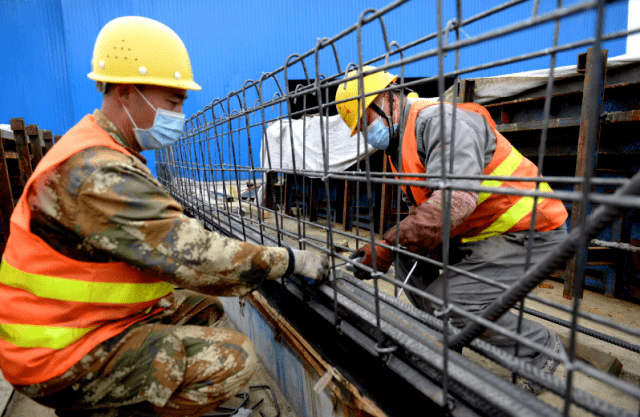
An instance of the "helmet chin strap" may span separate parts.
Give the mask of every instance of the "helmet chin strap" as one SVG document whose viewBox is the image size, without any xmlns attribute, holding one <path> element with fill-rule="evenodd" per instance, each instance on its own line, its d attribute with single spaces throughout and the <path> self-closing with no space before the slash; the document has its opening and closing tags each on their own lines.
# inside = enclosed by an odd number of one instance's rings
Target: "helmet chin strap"
<svg viewBox="0 0 640 417">
<path fill-rule="evenodd" d="M 392 117 L 388 116 L 380 107 L 373 103 L 370 106 L 374 111 L 387 120 L 388 126 L 390 132 L 389 141 L 389 145 L 386 150 L 387 155 L 389 155 L 395 162 L 396 166 L 400 166 L 398 163 L 398 159 L 400 158 L 399 147 L 399 128 L 397 132 L 394 132 L 393 125 L 393 120 L 392 120 L 394 104 L 394 94 L 390 93 L 390 102 Z"/>
<path fill-rule="evenodd" d="M 396 132 L 394 133 L 392 116 L 388 116 L 381 108 L 374 103 L 371 103 L 369 107 L 373 110 L 386 120 L 389 128 L 390 133 L 389 138 L 394 141 Z M 393 116 L 394 100 L 394 95 L 389 91 L 390 99 L 390 105 L 391 113 Z"/>
</svg>

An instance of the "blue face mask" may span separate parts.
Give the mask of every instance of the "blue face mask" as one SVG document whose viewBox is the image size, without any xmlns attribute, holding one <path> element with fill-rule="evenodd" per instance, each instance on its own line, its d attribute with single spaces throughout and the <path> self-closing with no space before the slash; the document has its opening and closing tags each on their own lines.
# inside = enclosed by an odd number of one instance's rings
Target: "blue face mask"
<svg viewBox="0 0 640 417">
<path fill-rule="evenodd" d="M 136 90 L 156 113 L 152 127 L 148 129 L 141 129 L 137 127 L 126 107 L 124 108 L 134 126 L 134 133 L 140 147 L 144 150 L 148 150 L 161 149 L 169 146 L 179 140 L 182 134 L 185 120 L 184 114 L 170 111 L 160 108 L 156 109 L 138 89 L 134 86 Z"/>
<path fill-rule="evenodd" d="M 377 118 L 368 128 L 368 143 L 373 147 L 380 150 L 385 150 L 388 148 L 390 140 L 389 132 L 389 128 L 385 126 L 382 122 L 381 118 Z M 393 131 L 395 132 L 397 128 L 398 124 L 393 125 Z"/>
</svg>

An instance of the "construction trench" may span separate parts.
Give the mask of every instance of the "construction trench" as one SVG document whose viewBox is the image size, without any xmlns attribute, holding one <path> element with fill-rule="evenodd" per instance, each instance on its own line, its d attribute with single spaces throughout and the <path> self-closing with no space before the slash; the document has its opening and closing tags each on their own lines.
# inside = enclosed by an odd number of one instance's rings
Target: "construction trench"
<svg viewBox="0 0 640 417">
<path fill-rule="evenodd" d="M 523 2 L 512 1 L 468 18 L 458 2 L 457 19 L 450 19 L 439 31 L 400 46 L 386 30 L 383 18 L 406 2 L 397 1 L 380 10 L 364 10 L 358 22 L 334 37 L 321 39 L 307 53 L 290 55 L 283 66 L 243 84 L 188 119 L 183 140 L 169 149 L 157 152 L 157 172 L 162 184 L 190 215 L 200 219 L 209 230 L 257 244 L 321 251 L 329 256 L 332 268 L 329 283 L 311 286 L 303 277 L 289 276 L 269 283 L 244 299 L 225 299 L 225 309 L 236 326 L 252 338 L 263 361 L 298 415 L 393 416 L 419 415 L 579 415 L 638 416 L 640 395 L 640 333 L 633 267 L 638 249 L 629 243 L 636 209 L 640 207 L 637 152 L 639 117 L 640 61 L 637 57 L 610 58 L 601 43 L 633 32 L 603 34 L 602 17 L 608 1 L 585 1 L 538 15 L 535 1 L 530 19 L 472 37 L 463 35 L 465 26 Z M 461 330 L 447 324 L 450 313 L 465 315 L 463 309 L 438 298 L 435 317 L 413 307 L 405 295 L 433 297 L 395 278 L 393 266 L 388 273 L 373 272 L 373 280 L 359 281 L 345 269 L 354 250 L 375 240 L 407 214 L 399 187 L 428 181 L 429 175 L 408 179 L 391 174 L 383 151 L 373 152 L 361 134 L 351 137 L 336 112 L 335 92 L 351 69 L 362 79 L 364 64 L 399 75 L 395 89 L 436 92 L 427 98 L 454 103 L 477 102 L 487 107 L 502 134 L 539 167 L 555 192 L 513 190 L 505 192 L 523 196 L 561 199 L 570 213 L 570 234 L 554 253 L 530 267 L 481 315 L 466 314 L 471 323 Z M 460 57 L 469 46 L 545 24 L 554 29 L 553 46 L 470 68 L 460 66 Z M 540 322 L 560 335 L 567 352 L 555 353 L 493 323 L 508 310 Z M 487 328 L 541 351 L 562 363 L 553 376 L 530 366 L 476 337 Z M 464 74 L 540 57 L 547 59 L 549 70 L 489 78 L 470 78 Z M 560 44 L 558 34 L 562 21 L 583 15 L 594 35 L 568 44 Z M 439 72 L 423 79 L 404 80 L 404 66 L 437 61 Z M 363 30 L 381 40 L 378 56 L 362 57 Z M 546 388 L 536 396 L 512 384 L 518 374 Z M 445 171 L 438 177 L 446 200 L 457 180 Z M 558 53 L 575 53 L 576 66 L 554 68 Z M 360 55 L 348 57 L 338 53 L 337 42 L 350 42 Z M 293 67 L 303 67 L 306 80 L 291 80 L 287 76 Z M 437 262 L 396 247 L 392 250 L 432 264 Z M 497 192 L 483 184 L 475 188 L 456 188 L 476 192 Z M 452 266 L 439 261 L 438 266 L 445 274 Z M 450 230 L 443 229 L 444 252 Z M 320 73 L 320 68 L 335 68 L 331 73 Z M 444 220 L 451 215 L 445 203 Z M 432 13 L 441 13 L 434 1 Z"/>
</svg>

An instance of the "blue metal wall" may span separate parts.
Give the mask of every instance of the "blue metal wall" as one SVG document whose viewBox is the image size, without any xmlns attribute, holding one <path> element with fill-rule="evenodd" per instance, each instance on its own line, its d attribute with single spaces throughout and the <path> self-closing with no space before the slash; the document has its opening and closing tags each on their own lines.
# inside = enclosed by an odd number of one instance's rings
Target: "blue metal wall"
<svg viewBox="0 0 640 417">
<path fill-rule="evenodd" d="M 73 125 L 75 119 L 73 102 L 70 98 L 73 83 L 69 69 L 70 56 L 68 55 L 63 28 L 63 13 L 60 1 L 11 0 L 0 2 L 0 123 L 9 123 L 10 118 L 23 117 L 27 124 L 35 123 L 45 129 L 51 130 L 56 134 L 60 134 Z"/>
<path fill-rule="evenodd" d="M 389 0 L 348 1 L 340 0 L 306 1 L 282 0 L 271 2 L 256 0 L 222 1 L 198 0 L 2 0 L 0 4 L 0 58 L 0 123 L 8 123 L 11 117 L 23 117 L 28 124 L 33 123 L 61 135 L 84 115 L 100 107 L 101 97 L 86 75 L 89 71 L 93 44 L 100 28 L 110 20 L 123 15 L 140 15 L 159 20 L 172 28 L 181 36 L 190 54 L 196 81 L 202 85 L 203 91 L 191 93 L 183 111 L 188 115 L 193 114 L 216 98 L 223 98 L 231 91 L 239 90 L 247 79 L 254 79 L 283 65 L 290 54 L 307 52 L 315 46 L 318 38 L 334 36 L 356 23 L 366 8 L 383 8 Z M 468 48 L 461 56 L 461 67 L 467 67 L 552 46 L 553 23 L 545 27 L 525 31 Z M 435 0 L 412 0 L 388 15 L 385 21 L 390 40 L 405 44 L 436 30 Z M 473 36 L 529 18 L 533 1 L 518 6 L 465 27 L 463 36 Z M 583 14 L 562 23 L 561 43 L 584 38 L 594 31 L 593 16 Z M 622 1 L 607 8 L 605 32 L 624 30 L 627 24 L 628 2 Z M 365 60 L 381 55 L 384 50 L 378 25 L 369 25 L 363 31 Z M 550 58 L 545 57 L 472 74 L 473 76 L 502 74 L 548 67 Z M 342 69 L 350 62 L 357 62 L 356 35 L 351 34 L 337 43 Z M 409 65 L 405 74 L 409 77 L 423 77 L 437 72 L 436 58 Z M 464 17 L 469 17 L 505 1 L 503 0 L 463 0 Z M 606 43 L 611 57 L 625 53 L 625 38 Z M 326 49 L 323 56 L 321 72 L 332 75 L 337 70 Z M 455 17 L 455 0 L 445 0 L 443 22 Z M 558 65 L 575 64 L 577 51 L 570 51 L 559 55 Z M 541 14 L 555 7 L 556 1 L 542 0 L 540 8 Z M 305 78 L 299 65 L 292 69 L 289 78 Z M 153 152 L 145 152 L 151 169 L 155 169 Z M 314 62 L 312 57 L 306 60 L 307 68 L 314 74 Z M 446 67 L 453 68 L 453 54 L 449 55 Z M 437 45 L 433 42 L 419 50 L 429 50 Z M 564 6 L 577 2 L 564 0 Z"/>
</svg>

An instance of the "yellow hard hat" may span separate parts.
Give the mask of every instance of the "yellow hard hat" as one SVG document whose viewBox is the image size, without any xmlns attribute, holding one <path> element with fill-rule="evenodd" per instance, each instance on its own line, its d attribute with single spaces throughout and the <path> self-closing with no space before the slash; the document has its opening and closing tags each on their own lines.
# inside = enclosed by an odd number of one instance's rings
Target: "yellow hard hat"
<svg viewBox="0 0 640 417">
<path fill-rule="evenodd" d="M 193 90 L 201 90 L 200 86 L 194 82 L 191 65 L 187 51 L 179 36 L 171 29 L 162 23 L 148 18 L 135 16 L 128 16 L 114 19 L 106 24 L 99 33 L 94 48 L 92 62 L 92 72 L 88 74 L 88 78 L 97 81 L 109 83 L 146 84 Z"/>
<path fill-rule="evenodd" d="M 395 81 L 397 77 L 385 71 L 381 71 L 365 76 L 363 82 L 365 94 L 383 89 Z M 344 121 L 352 131 L 351 136 L 355 135 L 358 121 L 358 100 L 352 100 L 346 102 L 337 104 L 338 111 Z M 339 101 L 360 96 L 360 92 L 358 87 L 358 77 L 338 86 L 335 99 Z M 365 110 L 375 100 L 378 94 L 365 96 Z M 364 66 L 362 72 L 367 72 L 375 70 L 375 66 Z M 345 78 L 354 76 L 358 73 L 357 69 L 349 72 Z"/>
</svg>

